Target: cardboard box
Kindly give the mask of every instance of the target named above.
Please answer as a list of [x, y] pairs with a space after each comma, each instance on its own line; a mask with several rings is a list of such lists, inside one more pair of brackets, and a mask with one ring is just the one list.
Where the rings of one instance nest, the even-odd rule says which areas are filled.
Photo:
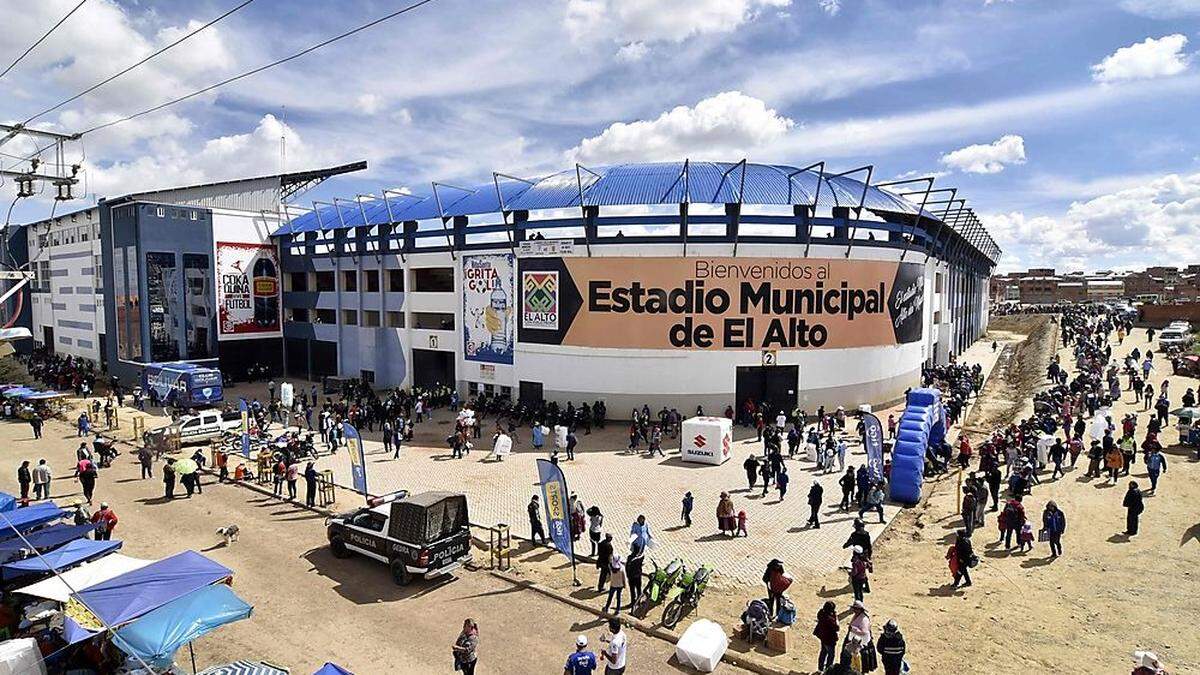
[[789, 627], [769, 627], [767, 631], [765, 641], [767, 648], [782, 653], [788, 652], [789, 631]]

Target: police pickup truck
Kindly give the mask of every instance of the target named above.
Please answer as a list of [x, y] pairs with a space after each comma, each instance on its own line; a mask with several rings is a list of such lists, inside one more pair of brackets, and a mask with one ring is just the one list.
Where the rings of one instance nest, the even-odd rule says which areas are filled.
[[405, 490], [373, 501], [366, 507], [330, 518], [325, 522], [331, 551], [335, 557], [346, 558], [352, 553], [357, 553], [389, 565], [394, 583], [403, 586], [419, 575], [427, 579], [450, 573], [471, 559], [467, 501], [464, 494], [447, 492], [427, 492], [410, 497]]
[[[193, 415], [184, 416], [173, 424], [178, 428], [181, 444], [203, 443], [213, 439], [219, 439], [227, 432], [238, 432], [241, 428], [241, 415], [238, 411], [230, 412], [222, 412], [218, 410], [205, 410]], [[251, 415], [250, 422], [251, 427], [256, 426]]]

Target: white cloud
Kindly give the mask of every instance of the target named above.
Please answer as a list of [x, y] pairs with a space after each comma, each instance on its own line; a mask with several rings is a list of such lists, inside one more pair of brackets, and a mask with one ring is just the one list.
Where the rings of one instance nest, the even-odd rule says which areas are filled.
[[218, 137], [206, 140], [198, 151], [173, 139], [156, 141], [154, 153], [147, 153], [130, 160], [104, 163], [86, 162], [84, 166], [88, 173], [88, 191], [105, 196], [197, 183], [271, 174], [280, 171], [280, 139], [286, 138], [288, 166], [309, 168], [337, 161], [326, 153], [310, 146], [293, 130], [269, 114], [261, 118], [253, 131]]
[[632, 42], [622, 46], [617, 52], [617, 56], [618, 60], [631, 63], [639, 61], [645, 57], [648, 53], [649, 49], [645, 43], [640, 41], [636, 42]]
[[1156, 177], [1136, 186], [1072, 203], [1061, 216], [1028, 216], [1021, 212], [981, 215], [982, 220], [1006, 253], [1005, 267], [1017, 268], [1043, 265], [1075, 269], [1089, 267], [1093, 269], [1161, 264], [1164, 260], [1192, 262], [1200, 245], [1200, 173], [1188, 175], [1171, 174]]
[[792, 0], [690, 0], [683, 2], [676, 0], [566, 0], [564, 24], [573, 40], [579, 43], [593, 42], [597, 39], [614, 39], [622, 43], [663, 41], [680, 42], [695, 35], [730, 33], [755, 17], [760, 10], [773, 7], [780, 8], [789, 6]]
[[730, 90], [702, 100], [693, 107], [680, 106], [661, 114], [657, 119], [614, 123], [597, 136], [585, 139], [568, 153], [568, 158], [587, 163], [602, 163], [639, 160], [675, 160], [694, 155], [720, 159], [746, 155], [755, 149], [762, 148], [782, 138], [795, 125], [792, 120], [779, 114], [761, 100]]
[[1023, 164], [1026, 158], [1023, 138], [1018, 135], [1008, 134], [989, 144], [977, 144], [964, 147], [945, 154], [940, 159], [941, 164], [969, 173], [989, 174], [1002, 172], [1007, 165]]
[[841, 0], [818, 0], [818, 5], [824, 12], [830, 16], [835, 16], [841, 12]]
[[1200, 14], [1200, 0], [1123, 0], [1120, 4], [1121, 8], [1131, 13], [1157, 19], [1170, 19], [1193, 15]]
[[358, 96], [356, 100], [357, 107], [359, 112], [366, 115], [373, 115], [380, 111], [383, 104], [382, 100], [378, 95], [371, 93], [365, 93]]
[[1173, 76], [1183, 72], [1188, 68], [1189, 57], [1182, 51], [1189, 41], [1183, 34], [1172, 34], [1157, 39], [1148, 37], [1142, 42], [1120, 48], [1097, 64], [1091, 67], [1093, 79], [1099, 82], [1112, 82]]
[[960, 72], [970, 68], [970, 61], [966, 55], [950, 46], [942, 45], [896, 59], [896, 51], [883, 46], [874, 50], [863, 48], [838, 55], [836, 76], [830, 76], [829, 70], [813, 67], [827, 58], [832, 45], [791, 51], [778, 51], [758, 56], [746, 65], [747, 71], [740, 89], [750, 95], [779, 102], [832, 100], [846, 97], [859, 92], [898, 83], [919, 81], [949, 72]]

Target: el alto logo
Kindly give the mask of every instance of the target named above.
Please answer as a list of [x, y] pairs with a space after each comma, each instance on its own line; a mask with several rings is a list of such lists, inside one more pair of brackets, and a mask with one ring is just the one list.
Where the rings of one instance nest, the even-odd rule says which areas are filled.
[[707, 440], [706, 437], [701, 434], [697, 434], [693, 440], [697, 448], [703, 448], [706, 444]]

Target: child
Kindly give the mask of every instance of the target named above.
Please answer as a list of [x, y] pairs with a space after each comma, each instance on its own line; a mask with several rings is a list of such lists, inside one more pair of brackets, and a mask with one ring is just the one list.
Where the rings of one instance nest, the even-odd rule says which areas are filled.
[[691, 516], [694, 504], [694, 499], [691, 492], [687, 491], [682, 500], [682, 507], [681, 518], [684, 523], [684, 527], [690, 527], [692, 523]]
[[1028, 550], [1032, 551], [1034, 538], [1033, 526], [1031, 522], [1027, 520], [1022, 527], [1018, 538], [1019, 542], [1019, 551], [1026, 551], [1026, 545], [1028, 545]]
[[735, 536], [744, 536], [748, 537], [747, 522], [747, 513], [743, 510], [739, 512], [737, 517], [738, 523], [737, 531]]

